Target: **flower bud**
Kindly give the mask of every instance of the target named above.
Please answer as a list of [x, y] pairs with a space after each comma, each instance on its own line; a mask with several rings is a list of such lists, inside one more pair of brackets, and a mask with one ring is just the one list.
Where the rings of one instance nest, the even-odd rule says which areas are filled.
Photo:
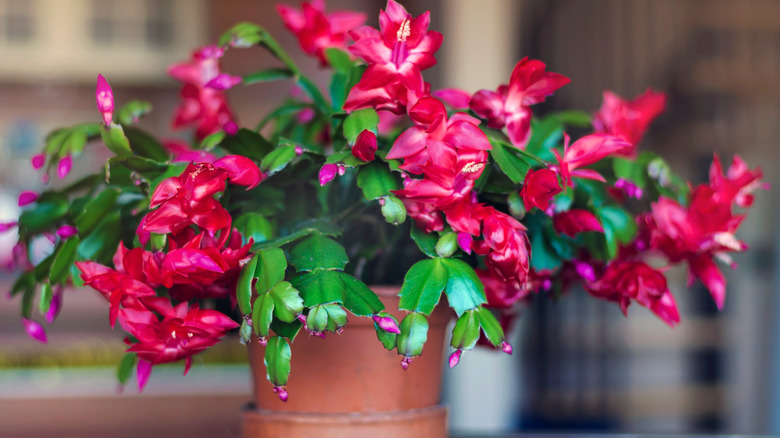
[[42, 343], [48, 343], [47, 336], [45, 330], [40, 323], [26, 318], [22, 318], [22, 322], [28, 335], [32, 338]]
[[385, 204], [381, 204], [381, 211], [386, 221], [395, 225], [399, 225], [405, 221], [407, 216], [407, 211], [402, 201], [398, 198], [392, 195], [381, 198], [386, 200]]
[[435, 246], [436, 253], [441, 257], [450, 257], [458, 248], [458, 235], [452, 231], [441, 236], [438, 240]]
[[352, 155], [360, 160], [368, 162], [374, 160], [376, 151], [378, 148], [376, 135], [371, 130], [363, 130], [358, 136], [352, 149]]
[[457, 239], [458, 245], [462, 250], [468, 254], [471, 254], [472, 248], [471, 250], [471, 245], [473, 240], [473, 236], [471, 234], [462, 232], [457, 234]]
[[401, 367], [402, 367], [404, 371], [406, 371], [411, 363], [413, 358], [411, 357], [403, 357], [401, 361]]
[[97, 84], [95, 94], [98, 111], [102, 114], [105, 125], [110, 125], [112, 122], [114, 107], [114, 99], [112, 90], [108, 82], [103, 76], [99, 74], [97, 80]]
[[338, 166], [335, 164], [326, 164], [319, 170], [319, 182], [322, 187], [327, 184], [334, 179], [335, 176], [338, 171]]
[[3, 223], [0, 223], [0, 233], [3, 233], [8, 231], [17, 227], [18, 223], [16, 222], [7, 222]]
[[63, 290], [61, 286], [54, 287], [54, 292], [49, 309], [45, 315], [45, 318], [48, 324], [52, 324], [59, 314], [62, 306], [62, 300]]
[[462, 350], [458, 349], [449, 356], [448, 363], [450, 368], [454, 368], [459, 362], [462, 354]]
[[35, 192], [31, 191], [23, 191], [18, 198], [18, 206], [23, 206], [28, 205], [36, 201], [39, 195]]
[[513, 351], [513, 347], [507, 342], [505, 341], [500, 344], [500, 346], [501, 350], [505, 353], [511, 355]]
[[279, 387], [274, 387], [273, 391], [277, 394], [281, 401], [286, 402], [288, 401], [289, 395], [285, 387], [281, 386]]
[[397, 334], [400, 333], [400, 330], [393, 318], [388, 316], [384, 316], [374, 315], [372, 318], [377, 325], [383, 330], [389, 333], [393, 333]]
[[71, 155], [67, 155], [61, 159], [58, 163], [57, 168], [57, 174], [60, 179], [64, 179], [70, 171], [72, 167], [72, 159]]
[[595, 272], [593, 268], [590, 264], [581, 261], [575, 260], [574, 262], [575, 268], [577, 272], [582, 278], [591, 282], [596, 281], [596, 276]]
[[338, 175], [342, 176], [345, 174], [346, 170], [345, 166], [341, 165], [337, 165], [337, 169]]
[[223, 129], [225, 133], [231, 136], [235, 136], [238, 132], [239, 131], [239, 127], [236, 122], [235, 122], [231, 120], [227, 122], [223, 125]]
[[45, 162], [45, 155], [43, 154], [35, 154], [31, 159], [31, 163], [32, 167], [36, 170], [38, 170], [44, 166]]

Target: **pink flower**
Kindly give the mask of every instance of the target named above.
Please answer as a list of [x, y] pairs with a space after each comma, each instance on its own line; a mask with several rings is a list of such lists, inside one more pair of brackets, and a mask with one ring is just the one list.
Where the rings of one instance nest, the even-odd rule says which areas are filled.
[[621, 154], [631, 148], [631, 144], [617, 137], [605, 134], [592, 134], [581, 138], [569, 146], [570, 139], [568, 135], [564, 135], [564, 152], [562, 157], [559, 151], [553, 150], [559, 162], [559, 170], [565, 184], [572, 186], [572, 177], [592, 179], [605, 182], [605, 178], [595, 171], [581, 168], [591, 165], [611, 155]]
[[722, 166], [718, 155], [714, 155], [713, 162], [710, 168], [710, 185], [713, 189], [717, 197], [725, 203], [730, 203], [733, 201], [738, 207], [747, 208], [752, 205], [754, 197], [752, 193], [758, 188], [768, 189], [770, 184], [761, 182], [763, 175], [761, 170], [757, 167], [752, 172], [748, 167], [746, 163], [736, 154], [733, 158], [732, 163], [726, 175], [724, 177]]
[[574, 209], [567, 211], [558, 213], [554, 216], [553, 221], [554, 227], [557, 232], [572, 237], [582, 232], [586, 232], [595, 231], [604, 233], [603, 227], [600, 222], [592, 212], [580, 209]]
[[640, 261], [614, 261], [608, 265], [606, 270], [598, 281], [585, 283], [586, 290], [593, 296], [618, 303], [626, 316], [631, 299], [648, 308], [667, 324], [674, 327], [680, 321], [674, 298], [669, 291], [666, 279], [663, 273]]
[[435, 98], [423, 97], [409, 110], [409, 115], [416, 125], [408, 129], [398, 136], [387, 156], [390, 159], [404, 158], [401, 168], [417, 175], [434, 167], [445, 168], [451, 172], [458, 162], [467, 161], [462, 164], [469, 169], [469, 173], [475, 181], [481, 173], [487, 158], [487, 152], [491, 146], [485, 134], [478, 127], [479, 121], [465, 114], [459, 113], [449, 117], [443, 104]]
[[18, 224], [18, 223], [14, 221], [12, 222], [0, 222], [0, 233], [3, 233], [11, 230], [17, 228]]
[[120, 304], [126, 305], [141, 297], [155, 296], [155, 292], [151, 287], [129, 275], [107, 267], [94, 262], [86, 261], [75, 262], [77, 267], [81, 272], [81, 277], [87, 285], [101, 293], [109, 302], [109, 321], [112, 329], [114, 325], [120, 309]]
[[361, 160], [368, 162], [374, 160], [376, 151], [378, 147], [376, 134], [369, 130], [363, 130], [358, 136], [352, 149], [352, 155]]
[[18, 198], [18, 206], [25, 206], [35, 202], [38, 198], [39, 194], [35, 192], [31, 191], [23, 191]]
[[366, 26], [350, 32], [355, 42], [349, 49], [352, 54], [365, 60], [368, 66], [360, 81], [351, 91], [344, 105], [346, 112], [368, 107], [391, 110], [400, 114], [407, 102], [414, 103], [415, 98], [409, 99], [407, 92], [427, 94], [421, 71], [431, 67], [437, 63], [434, 54], [441, 44], [443, 38], [440, 33], [428, 30], [431, 14], [427, 12], [417, 17], [413, 17], [400, 5], [393, 0], [388, 0], [386, 10], [380, 12], [380, 31]]
[[432, 96], [440, 100], [453, 109], [461, 110], [465, 110], [469, 108], [469, 103], [472, 96], [468, 93], [466, 91], [454, 88], [447, 89], [443, 89], [432, 92]]
[[509, 84], [500, 86], [496, 91], [480, 90], [472, 96], [469, 106], [478, 115], [487, 121], [489, 127], [496, 128], [507, 127], [507, 132], [512, 144], [519, 148], [524, 148], [530, 136], [530, 129], [531, 113], [530, 106], [542, 102], [555, 91], [571, 81], [564, 76], [556, 73], [547, 72], [545, 64], [537, 60], [531, 60], [524, 58], [516, 64], [511, 76]]
[[220, 131], [226, 123], [235, 120], [223, 89], [238, 83], [237, 77], [229, 76], [223, 76], [219, 69], [219, 60], [223, 55], [223, 50], [215, 46], [206, 46], [194, 52], [189, 62], [173, 64], [167, 71], [170, 76], [184, 83], [181, 93], [181, 102], [174, 115], [173, 128], [177, 129], [191, 125], [197, 126], [197, 138], [202, 139], [211, 134]]
[[220, 73], [205, 84], [204, 87], [209, 88], [216, 90], [223, 91], [234, 87], [242, 82], [241, 76], [235, 76], [224, 73]]
[[102, 114], [103, 120], [105, 125], [110, 125], [112, 122], [114, 107], [114, 99], [112, 90], [107, 80], [100, 74], [97, 76], [97, 83], [95, 95], [98, 110]]
[[173, 307], [167, 298], [154, 297], [140, 300], [139, 306], [125, 308], [120, 311], [119, 322], [125, 330], [138, 340], [126, 351], [136, 353], [141, 361], [145, 361], [153, 365], [186, 359], [185, 372], [190, 368], [192, 356], [219, 342], [228, 330], [238, 327], [237, 323], [218, 311], [201, 309], [195, 304], [189, 306], [185, 301]]
[[72, 159], [71, 155], [67, 155], [59, 160], [57, 167], [57, 174], [60, 179], [64, 179], [69, 173], [72, 167]]
[[625, 151], [625, 155], [633, 156], [637, 153], [635, 146], [639, 143], [650, 123], [665, 110], [667, 96], [663, 93], [658, 93], [649, 89], [632, 101], [627, 101], [610, 91], [605, 91], [603, 95], [603, 102], [601, 107], [594, 117], [593, 122], [594, 128], [597, 133], [605, 133], [619, 137], [635, 147]]
[[562, 191], [557, 175], [550, 169], [543, 168], [538, 170], [529, 170], [525, 178], [522, 188], [520, 192], [520, 196], [523, 200], [525, 210], [530, 211], [534, 206], [543, 211], [547, 210], [551, 199], [557, 194]]
[[53, 291], [52, 300], [49, 309], [45, 315], [45, 318], [48, 324], [52, 324], [59, 314], [61, 310], [62, 306], [63, 289], [62, 286], [55, 286]]
[[429, 203], [415, 201], [408, 199], [403, 199], [404, 205], [407, 211], [407, 214], [414, 220], [417, 227], [427, 233], [430, 233], [436, 231], [441, 231], [444, 227], [444, 221], [441, 213]]
[[301, 11], [284, 4], [277, 4], [276, 9], [286, 26], [298, 39], [301, 49], [306, 53], [317, 57], [323, 67], [329, 65], [324, 50], [331, 47], [341, 49], [346, 49], [348, 32], [364, 24], [366, 18], [365, 14], [351, 11], [338, 11], [326, 14], [324, 0], [314, 0], [310, 2], [302, 2]]
[[181, 140], [175, 139], [163, 141], [163, 144], [172, 156], [171, 162], [186, 162], [201, 163], [203, 162], [212, 163], [217, 160], [217, 156], [208, 151], [192, 149], [189, 144]]
[[513, 287], [519, 288], [527, 280], [530, 258], [530, 244], [525, 233], [525, 227], [510, 216], [495, 210], [491, 207], [480, 207], [477, 215], [483, 219], [482, 234], [484, 240], [472, 242], [472, 248], [477, 254], [486, 256], [485, 263], [495, 276], [509, 283]]
[[520, 285], [516, 283], [511, 283], [506, 281], [493, 270], [489, 270], [475, 269], [476, 273], [484, 286], [487, 299], [487, 306], [493, 309], [510, 309], [517, 303], [529, 295], [531, 290], [526, 284]]

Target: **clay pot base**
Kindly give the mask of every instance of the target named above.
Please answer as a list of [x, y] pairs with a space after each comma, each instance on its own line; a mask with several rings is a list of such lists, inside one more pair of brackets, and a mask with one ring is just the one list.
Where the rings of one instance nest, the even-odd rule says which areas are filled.
[[447, 409], [441, 405], [411, 410], [386, 412], [346, 413], [326, 413], [292, 412], [258, 409], [251, 405], [244, 410], [243, 434], [245, 438], [271, 437], [278, 438], [308, 437], [327, 438], [362, 438], [366, 437], [377, 438], [447, 438]]

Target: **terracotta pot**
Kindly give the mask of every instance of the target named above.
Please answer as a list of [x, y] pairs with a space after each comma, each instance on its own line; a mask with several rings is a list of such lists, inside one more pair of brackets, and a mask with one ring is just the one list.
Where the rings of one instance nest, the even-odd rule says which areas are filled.
[[[289, 400], [285, 403], [280, 401], [267, 380], [263, 361], [264, 347], [255, 341], [249, 344], [250, 362], [254, 380], [255, 405], [244, 412], [244, 437], [370, 437], [375, 438], [404, 436], [408, 437], [443, 438], [447, 436], [447, 409], [440, 405], [445, 329], [450, 317], [449, 309], [439, 305], [429, 319], [428, 339], [421, 356], [414, 359], [406, 372], [401, 368], [399, 355], [395, 351], [389, 352], [377, 341], [372, 319], [352, 316], [342, 335], [329, 335], [326, 340], [301, 332], [292, 344], [292, 371], [288, 385]], [[386, 305], [387, 310], [400, 320], [405, 312], [398, 312], [398, 287], [372, 287]]]

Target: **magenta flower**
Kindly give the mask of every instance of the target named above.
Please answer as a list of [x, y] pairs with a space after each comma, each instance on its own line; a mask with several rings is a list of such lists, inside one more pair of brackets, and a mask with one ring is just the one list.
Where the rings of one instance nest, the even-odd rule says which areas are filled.
[[548, 209], [549, 203], [554, 196], [562, 191], [557, 175], [550, 169], [544, 168], [537, 170], [529, 170], [525, 178], [522, 188], [520, 192], [520, 196], [523, 200], [525, 210], [530, 211], [534, 206], [545, 212]]
[[509, 84], [500, 86], [496, 91], [481, 90], [474, 94], [469, 104], [470, 108], [482, 118], [486, 120], [489, 127], [500, 128], [506, 126], [508, 135], [513, 145], [519, 148], [524, 148], [530, 136], [530, 128], [531, 114], [530, 106], [542, 102], [555, 91], [571, 81], [564, 76], [556, 73], [547, 72], [545, 64], [537, 60], [531, 60], [524, 58], [516, 64], [510, 78]]
[[572, 177], [597, 180], [603, 182], [607, 181], [597, 171], [580, 168], [589, 166], [611, 155], [623, 154], [632, 147], [630, 143], [617, 137], [606, 134], [592, 134], [581, 138], [569, 146], [570, 139], [568, 135], [564, 135], [564, 152], [562, 156], [558, 150], [553, 150], [560, 164], [558, 169], [565, 184], [573, 187]]
[[100, 74], [97, 76], [97, 83], [95, 95], [98, 110], [102, 114], [103, 120], [105, 125], [110, 125], [112, 122], [114, 107], [114, 98], [112, 90], [107, 80]]
[[440, 46], [443, 38], [440, 33], [428, 30], [430, 19], [430, 11], [414, 18], [399, 4], [393, 0], [388, 0], [386, 10], [380, 12], [380, 30], [368, 27], [362, 27], [349, 33], [356, 41], [349, 49], [352, 54], [365, 60], [368, 66], [360, 81], [350, 92], [344, 106], [345, 111], [351, 111], [362, 108], [373, 107], [380, 109], [387, 109], [400, 114], [410, 100], [406, 92], [427, 94], [421, 71], [431, 67], [437, 63], [434, 54]]
[[596, 216], [591, 211], [580, 209], [574, 209], [568, 211], [557, 213], [553, 218], [553, 223], [555, 230], [559, 233], [572, 237], [580, 233], [593, 231], [600, 232], [604, 232], [602, 225]]
[[449, 368], [454, 368], [459, 363], [462, 353], [462, 349], [458, 349], [450, 355], [448, 359], [448, 362]]
[[302, 2], [301, 10], [282, 4], [277, 4], [276, 9], [286, 26], [298, 39], [301, 48], [305, 53], [318, 57], [321, 66], [327, 66], [328, 62], [324, 51], [328, 48], [346, 49], [348, 38], [348, 32], [364, 24], [366, 18], [366, 14], [350, 11], [340, 11], [325, 13], [325, 0], [314, 0], [309, 2]]
[[81, 276], [85, 284], [100, 292], [109, 302], [109, 321], [112, 328], [113, 328], [120, 310], [120, 304], [126, 305], [141, 297], [147, 297], [154, 296], [155, 292], [151, 287], [127, 274], [119, 272], [115, 270], [94, 262], [85, 261], [75, 262], [77, 267], [81, 272]]
[[510, 216], [495, 210], [491, 207], [480, 207], [477, 214], [483, 220], [482, 231], [483, 240], [473, 242], [472, 247], [475, 253], [485, 256], [485, 264], [498, 278], [509, 283], [514, 287], [518, 287], [526, 281], [530, 266], [530, 245], [523, 225]]
[[646, 92], [632, 101], [625, 100], [611, 91], [605, 91], [603, 95], [603, 102], [601, 107], [594, 117], [593, 122], [594, 128], [597, 133], [605, 133], [619, 137], [634, 146], [624, 154], [633, 157], [636, 153], [636, 146], [640, 141], [651, 122], [665, 110], [667, 98], [664, 93], [658, 93], [648, 89]]
[[714, 155], [713, 162], [710, 168], [709, 176], [710, 178], [710, 185], [720, 199], [727, 203], [733, 202], [738, 206], [742, 208], [747, 208], [752, 205], [754, 197], [752, 193], [759, 188], [768, 189], [770, 184], [761, 182], [763, 175], [761, 170], [757, 167], [752, 172], [748, 167], [746, 163], [736, 154], [733, 158], [732, 163], [725, 176], [723, 175], [723, 171], [720, 159], [718, 155]]
[[375, 323], [383, 330], [389, 333], [399, 334], [400, 330], [397, 325], [394, 319], [390, 317], [383, 317], [375, 314], [372, 318]]
[[228, 330], [238, 327], [237, 323], [219, 311], [200, 309], [196, 303], [190, 306], [184, 301], [174, 307], [167, 298], [153, 297], [138, 301], [139, 306], [123, 308], [120, 312], [119, 321], [124, 330], [134, 336], [138, 340], [126, 351], [136, 353], [141, 361], [154, 365], [186, 359], [185, 372], [190, 368], [192, 356], [219, 342]]
[[49, 309], [45, 315], [45, 318], [48, 324], [52, 324], [59, 314], [61, 310], [62, 306], [63, 288], [59, 285], [54, 287], [54, 291], [52, 296], [52, 300]]
[[181, 102], [174, 115], [172, 128], [177, 129], [192, 125], [197, 127], [196, 136], [201, 139], [221, 130], [225, 124], [235, 119], [223, 90], [218, 88], [237, 83], [237, 77], [229, 76], [220, 76], [219, 60], [224, 54], [223, 50], [215, 46], [206, 46], [194, 52], [189, 62], [178, 63], [171, 66], [168, 70], [168, 74], [184, 84], [181, 91]]
[[606, 270], [599, 280], [586, 283], [585, 288], [593, 296], [618, 303], [623, 313], [627, 316], [627, 310], [632, 300], [649, 309], [670, 326], [674, 326], [680, 321], [674, 298], [669, 291], [666, 279], [662, 272], [653, 268], [641, 261], [624, 261], [616, 260], [609, 264]]
[[78, 231], [75, 227], [66, 224], [57, 229], [56, 234], [58, 236], [62, 239], [66, 239], [69, 237], [78, 233]]

